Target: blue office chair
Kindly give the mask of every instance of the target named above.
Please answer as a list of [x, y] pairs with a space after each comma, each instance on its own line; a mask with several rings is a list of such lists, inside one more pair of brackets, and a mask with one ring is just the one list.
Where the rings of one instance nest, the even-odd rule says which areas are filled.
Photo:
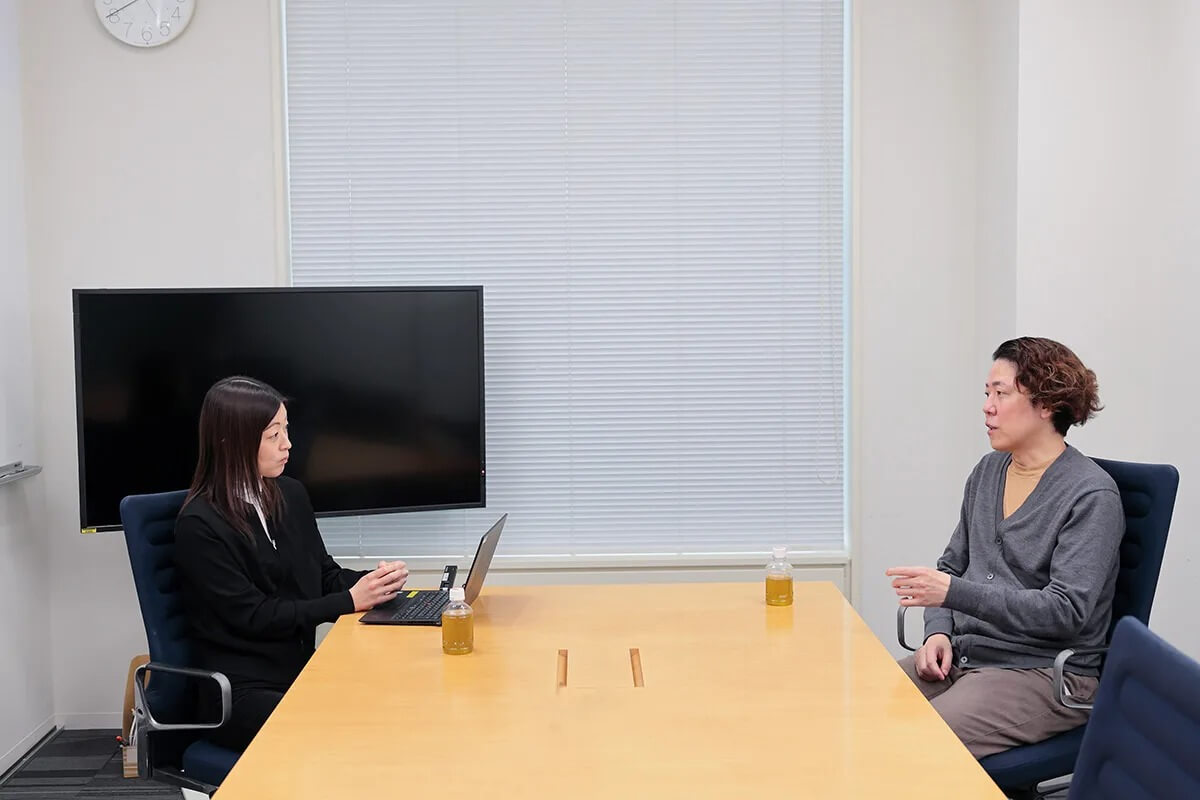
[[[1126, 520], [1126, 531], [1120, 547], [1120, 558], [1109, 636], [1122, 616], [1131, 616], [1147, 624], [1158, 580], [1178, 486], [1179, 474], [1173, 466], [1092, 459], [1114, 479], [1120, 492]], [[1024, 800], [1043, 797], [1037, 785], [1072, 773], [1086, 726], [1080, 726], [1039, 743], [1018, 747], [981, 759], [980, 764], [1009, 797]], [[1072, 651], [1063, 651], [1056, 663], [1056, 687], [1062, 697], [1062, 671]], [[898, 632], [901, 645], [911, 650], [904, 637], [904, 606], [898, 611]], [[1093, 651], [1078, 650], [1075, 655]]]
[[1070, 789], [1069, 800], [1161, 800], [1165, 798], [1200, 798], [1200, 664], [1166, 643], [1134, 618], [1126, 617], [1117, 626], [1106, 661], [1103, 680], [1096, 695], [1094, 709], [1084, 734]]
[[[138, 775], [211, 796], [241, 754], [209, 743], [202, 738], [204, 730], [215, 728], [229, 719], [231, 711], [231, 686], [224, 674], [187, 667], [193, 660], [174, 565], [174, 525], [186, 494], [185, 490], [165, 493], [124, 497], [120, 505], [120, 514], [149, 648], [150, 661], [135, 672], [135, 716]], [[221, 695], [221, 722], [200, 723], [182, 720], [196, 720], [196, 696], [201, 681], [214, 682]], [[148, 686], [144, 683], [147, 671], [150, 675]]]
[[[1115, 481], [1120, 492], [1126, 519], [1126, 531], [1120, 547], [1120, 562], [1114, 598], [1110, 637], [1120, 619], [1129, 616], [1148, 624], [1169, 530], [1179, 479], [1178, 472], [1173, 466], [1094, 459]], [[982, 759], [981, 765], [1004, 791], [1014, 798], [1041, 798], [1037, 784], [1072, 773], [1086, 729], [1085, 725], [1038, 743], [1011, 749]], [[1061, 653], [1056, 668], [1056, 684], [1061, 698], [1061, 675], [1066, 659]]]

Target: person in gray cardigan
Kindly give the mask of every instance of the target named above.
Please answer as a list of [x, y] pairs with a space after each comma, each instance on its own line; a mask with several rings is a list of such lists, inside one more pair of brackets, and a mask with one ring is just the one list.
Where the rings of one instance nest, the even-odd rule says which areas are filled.
[[[1026, 337], [1005, 342], [996, 350], [986, 384], [983, 411], [992, 449], [967, 478], [959, 522], [936, 567], [896, 567], [886, 570], [902, 605], [926, 608], [924, 645], [899, 663], [976, 758], [1045, 739], [1086, 722], [1087, 712], [1062, 706], [1052, 693], [1052, 664], [1060, 649], [1104, 646], [1111, 615], [1124, 517], [1117, 487], [1108, 474], [1064, 440], [1069, 427], [1084, 423], [1100, 410], [1095, 374], [1067, 347], [1050, 339]], [[1066, 685], [1075, 698], [1088, 701], [1096, 690], [1099, 661], [1095, 656], [1069, 661]]]

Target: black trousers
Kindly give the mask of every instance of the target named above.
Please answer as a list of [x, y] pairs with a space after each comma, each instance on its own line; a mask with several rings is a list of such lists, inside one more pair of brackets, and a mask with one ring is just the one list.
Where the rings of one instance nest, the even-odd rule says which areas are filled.
[[239, 752], [244, 751], [283, 697], [284, 690], [276, 688], [245, 688], [234, 686], [232, 696], [232, 715], [228, 722], [211, 732], [207, 738], [213, 743]]

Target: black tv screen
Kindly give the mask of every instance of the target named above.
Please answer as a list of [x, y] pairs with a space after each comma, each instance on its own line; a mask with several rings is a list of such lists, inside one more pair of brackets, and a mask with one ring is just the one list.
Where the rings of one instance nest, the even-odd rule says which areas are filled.
[[74, 304], [81, 529], [119, 530], [119, 503], [123, 496], [188, 488], [197, 460], [199, 411], [205, 392], [216, 380], [239, 373], [265, 381], [287, 397], [292, 449], [286, 473], [304, 482], [319, 516], [483, 506], [485, 498], [482, 288], [478, 287], [354, 288], [186, 290], [75, 290]]

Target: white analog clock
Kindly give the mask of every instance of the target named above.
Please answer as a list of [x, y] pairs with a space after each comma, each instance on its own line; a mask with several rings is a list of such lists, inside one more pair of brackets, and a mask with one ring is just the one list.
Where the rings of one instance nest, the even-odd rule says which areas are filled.
[[191, 20], [196, 0], [94, 0], [95, 10], [104, 29], [115, 38], [128, 45], [142, 47], [152, 47], [161, 45], [173, 40], [183, 31]]

